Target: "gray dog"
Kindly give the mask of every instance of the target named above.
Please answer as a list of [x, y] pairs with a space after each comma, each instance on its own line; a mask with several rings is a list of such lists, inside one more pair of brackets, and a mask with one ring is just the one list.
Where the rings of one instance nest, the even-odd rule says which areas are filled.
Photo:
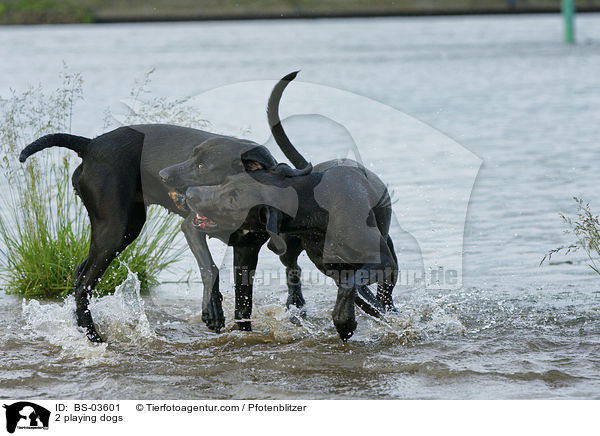
[[[387, 188], [377, 176], [355, 161], [344, 159], [324, 162], [312, 168], [309, 163], [303, 170], [296, 170], [282, 163], [272, 169], [232, 175], [222, 184], [215, 186], [190, 187], [186, 192], [187, 204], [191, 210], [211, 223], [207, 231], [221, 233], [245, 231], [266, 232], [270, 237], [268, 247], [283, 258], [288, 257], [286, 263], [295, 262], [303, 248], [321, 272], [333, 278], [338, 287], [338, 296], [332, 316], [335, 327], [343, 340], [350, 338], [356, 328], [354, 303], [373, 316], [380, 316], [385, 311], [395, 311], [391, 294], [398, 277], [398, 264], [389, 232], [392, 211], [390, 198]], [[369, 298], [368, 284], [378, 284], [376, 298]], [[270, 119], [276, 119], [280, 134], [285, 135], [276, 113], [270, 112]], [[278, 84], [281, 92], [295, 74]], [[301, 241], [290, 247], [288, 241]], [[293, 147], [288, 139], [288, 147]]]

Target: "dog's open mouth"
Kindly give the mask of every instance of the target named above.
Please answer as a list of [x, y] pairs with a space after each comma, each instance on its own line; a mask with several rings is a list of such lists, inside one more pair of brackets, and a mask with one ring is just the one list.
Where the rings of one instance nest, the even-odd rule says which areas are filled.
[[194, 227], [204, 230], [206, 230], [213, 229], [217, 227], [217, 223], [216, 223], [205, 216], [202, 216], [198, 214], [196, 214], [193, 220], [193, 223]]

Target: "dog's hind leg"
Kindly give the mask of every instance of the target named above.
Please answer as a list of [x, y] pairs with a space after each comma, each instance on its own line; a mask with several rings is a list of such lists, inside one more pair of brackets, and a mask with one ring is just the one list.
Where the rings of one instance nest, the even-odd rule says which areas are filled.
[[219, 271], [213, 260], [206, 241], [206, 235], [193, 226], [194, 215], [190, 214], [183, 222], [181, 227], [190, 248], [195, 257], [200, 270], [203, 284], [202, 319], [209, 329], [219, 333], [225, 324], [225, 319], [222, 307], [222, 295], [219, 290]]
[[305, 300], [302, 293], [301, 286], [301, 269], [297, 262], [299, 256], [303, 249], [302, 243], [300, 239], [295, 237], [286, 237], [287, 250], [284, 254], [280, 256], [280, 260], [286, 268], [286, 279], [288, 290], [288, 296], [286, 304], [286, 309], [293, 305], [301, 309], [305, 304]]
[[89, 255], [75, 283], [76, 316], [78, 325], [86, 330], [86, 335], [91, 342], [102, 342], [102, 339], [95, 329], [90, 311], [88, 307], [90, 294], [114, 258], [128, 246], [139, 234], [144, 224], [146, 217], [145, 206], [141, 203], [132, 203], [126, 213], [115, 211], [109, 220], [98, 220], [99, 216], [90, 217], [92, 224], [92, 234]]
[[87, 258], [75, 268], [74, 273], [74, 287], [76, 287], [76, 285], [83, 270], [84, 269], [87, 262]]
[[388, 234], [386, 241], [387, 251], [382, 248], [383, 264], [384, 268], [380, 272], [378, 277], [377, 298], [379, 300], [386, 312], [398, 312], [394, 305], [393, 301], [392, 292], [398, 279], [398, 262], [391, 237]]
[[376, 297], [366, 285], [362, 285], [357, 287], [357, 294], [355, 300], [356, 305], [360, 308], [366, 313], [372, 316], [377, 318], [381, 318], [385, 312], [384, 308]]

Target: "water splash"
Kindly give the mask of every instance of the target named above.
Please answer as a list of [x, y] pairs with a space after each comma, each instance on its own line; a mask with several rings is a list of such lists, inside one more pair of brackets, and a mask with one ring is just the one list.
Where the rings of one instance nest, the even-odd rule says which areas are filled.
[[[229, 344], [277, 343], [288, 344], [299, 342], [305, 344], [338, 344], [340, 340], [331, 318], [337, 289], [333, 286], [308, 286], [304, 289], [307, 296], [306, 306], [301, 309], [293, 307], [285, 308], [287, 296], [285, 288], [278, 289], [272, 286], [256, 286], [252, 322], [252, 332], [239, 332], [234, 321], [234, 295], [232, 289], [223, 289], [223, 309], [227, 324], [218, 336], [208, 330], [202, 321], [200, 313], [201, 299], [198, 293], [173, 284], [159, 286], [150, 291], [150, 298], [153, 303], [152, 309], [162, 313], [155, 326], [161, 338], [167, 341], [194, 343], [198, 349]], [[431, 339], [450, 337], [465, 334], [465, 328], [457, 310], [424, 290], [416, 289], [413, 294], [396, 296], [396, 305], [400, 310], [398, 314], [386, 314], [385, 319], [374, 319], [357, 309], [358, 328], [350, 342], [359, 344], [372, 343], [407, 345]]]
[[86, 337], [82, 329], [77, 326], [75, 315], [75, 299], [71, 294], [61, 303], [41, 303], [34, 299], [29, 301], [23, 300], [22, 305], [23, 314], [25, 318], [25, 324], [23, 328], [37, 338], [41, 337], [48, 343], [60, 348], [61, 357], [66, 358], [73, 357], [82, 359], [89, 364], [105, 360], [108, 356], [106, 343], [100, 344], [92, 344]]
[[319, 325], [319, 320], [309, 319], [302, 310], [293, 307], [287, 310], [283, 304], [270, 304], [256, 309], [254, 314], [255, 324], [258, 329], [265, 330], [271, 335], [276, 342], [289, 343], [299, 340], [309, 338], [315, 338], [324, 333], [323, 327]]
[[383, 319], [366, 317], [368, 326], [367, 333], [373, 341], [384, 343], [395, 343], [406, 344], [430, 340], [436, 338], [443, 338], [451, 336], [462, 335], [466, 332], [466, 328], [457, 313], [453, 312], [452, 307], [445, 307], [421, 291], [400, 303], [396, 300], [396, 306], [399, 310], [396, 314], [387, 313]]
[[110, 341], [127, 342], [142, 342], [157, 337], [150, 324], [145, 312], [144, 303], [140, 293], [141, 284], [136, 275], [124, 264], [128, 271], [127, 278], [117, 287], [113, 295], [91, 300], [90, 307], [96, 324], [101, 333], [105, 335]]
[[[83, 359], [85, 364], [106, 364], [117, 363], [107, 343], [93, 344], [87, 339], [82, 329], [77, 326], [75, 314], [75, 298], [70, 294], [63, 302], [42, 303], [36, 299], [22, 301], [22, 308], [25, 321], [24, 329], [36, 337], [41, 337], [49, 343], [60, 348], [61, 357]], [[128, 269], [128, 275], [122, 284], [118, 286], [114, 294], [100, 298], [91, 298], [90, 305], [96, 326], [101, 334], [112, 344], [123, 342], [132, 342], [136, 343], [156, 337], [145, 313], [143, 301], [140, 295], [140, 283], [136, 275]]]

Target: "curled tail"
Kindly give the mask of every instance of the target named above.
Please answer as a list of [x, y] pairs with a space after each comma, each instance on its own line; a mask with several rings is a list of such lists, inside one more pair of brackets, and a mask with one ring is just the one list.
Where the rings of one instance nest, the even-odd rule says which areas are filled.
[[53, 134], [46, 135], [36, 140], [24, 148], [20, 153], [19, 160], [21, 163], [25, 162], [28, 157], [37, 152], [44, 149], [57, 146], [58, 147], [64, 147], [74, 151], [81, 157], [84, 155], [88, 145], [91, 141], [91, 139], [79, 136], [61, 133]]
[[279, 103], [283, 92], [287, 85], [297, 76], [298, 71], [289, 74], [282, 78], [274, 87], [269, 98], [267, 108], [267, 115], [270, 128], [276, 142], [285, 155], [296, 168], [302, 169], [310, 165], [291, 143], [282, 126], [279, 116]]

